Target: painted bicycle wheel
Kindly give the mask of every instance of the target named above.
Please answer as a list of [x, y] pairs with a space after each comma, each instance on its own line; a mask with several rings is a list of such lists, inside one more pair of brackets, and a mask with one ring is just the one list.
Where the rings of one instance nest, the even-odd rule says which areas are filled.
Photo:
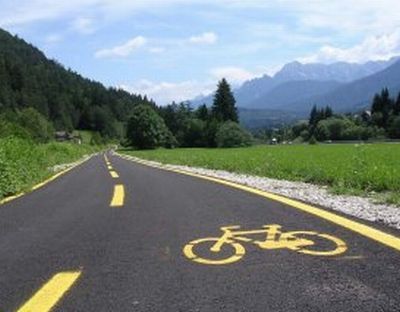
[[[221, 265], [233, 263], [238, 261], [244, 256], [245, 252], [245, 248], [241, 244], [231, 241], [225, 241], [220, 251], [216, 252], [211, 250], [211, 248], [214, 244], [220, 240], [220, 238], [212, 238], [204, 238], [192, 241], [186, 245], [183, 250], [184, 255], [189, 259], [195, 262], [203, 264], [212, 265]], [[204, 253], [204, 255], [200, 255], [199, 253]]]
[[[335, 256], [346, 252], [347, 248], [346, 243], [342, 240], [336, 237], [327, 234], [323, 234], [311, 231], [294, 231], [282, 234], [282, 238], [289, 240], [292, 239], [299, 241], [299, 242], [303, 239], [314, 242], [311, 244], [306, 244], [302, 247], [300, 243], [296, 248], [292, 249], [302, 254], [321, 256]], [[310, 246], [318, 246], [318, 241], [323, 242], [320, 240], [325, 240], [329, 247], [325, 249], [316, 249]]]

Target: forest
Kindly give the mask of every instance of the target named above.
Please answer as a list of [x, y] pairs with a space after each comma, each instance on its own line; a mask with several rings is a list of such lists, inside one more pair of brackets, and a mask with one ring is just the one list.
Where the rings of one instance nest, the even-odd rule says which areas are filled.
[[204, 105], [194, 108], [187, 102], [159, 106], [145, 96], [131, 94], [121, 89], [107, 88], [100, 83], [85, 78], [53, 60], [49, 60], [40, 50], [23, 40], [0, 29], [0, 138], [11, 136], [31, 140], [38, 143], [46, 143], [53, 140], [56, 130], [71, 133], [75, 130], [89, 130], [92, 134], [94, 144], [102, 144], [112, 142], [141, 149], [150, 149], [160, 147], [233, 147], [248, 146], [256, 142], [267, 143], [273, 138], [280, 142], [291, 141], [300, 143], [305, 142], [381, 139], [400, 139], [400, 94], [394, 99], [386, 88], [376, 95], [372, 101], [370, 110], [346, 114], [335, 114], [329, 106], [323, 108], [313, 107], [309, 119], [275, 129], [257, 129], [251, 134], [239, 124], [239, 116], [232, 90], [225, 78], [218, 82], [211, 107]]
[[118, 139], [123, 137], [124, 125], [133, 108], [140, 103], [155, 107], [155, 103], [139, 95], [133, 95], [118, 89], [105, 87], [100, 83], [86, 79], [69, 69], [66, 69], [56, 61], [47, 59], [43, 53], [23, 40], [0, 29], [0, 121], [1, 127], [12, 127], [8, 124], [13, 123], [13, 128], [20, 128], [34, 110], [33, 117], [49, 122], [47, 126], [55, 130], [72, 131], [73, 129], [90, 130], [99, 133], [104, 139]]

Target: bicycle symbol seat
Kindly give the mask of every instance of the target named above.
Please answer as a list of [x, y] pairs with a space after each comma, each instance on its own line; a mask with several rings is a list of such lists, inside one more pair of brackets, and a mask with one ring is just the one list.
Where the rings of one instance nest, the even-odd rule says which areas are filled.
[[[281, 249], [288, 249], [299, 253], [317, 256], [334, 256], [344, 253], [347, 249], [345, 242], [338, 238], [333, 236], [312, 231], [297, 231], [281, 232], [281, 225], [274, 224], [270, 225], [264, 225], [261, 229], [251, 230], [240, 230], [240, 226], [230, 226], [220, 227], [223, 233], [221, 237], [210, 237], [194, 240], [188, 243], [183, 249], [184, 255], [189, 259], [197, 263], [213, 265], [220, 265], [233, 263], [242, 259], [246, 251], [242, 243], [251, 243], [262, 249], [268, 250]], [[261, 241], [250, 238], [247, 236], [265, 234], [267, 239]], [[325, 240], [324, 249], [314, 247]], [[226, 252], [226, 247], [231, 247], [229, 255]], [[206, 255], [202, 256], [198, 254], [201, 253], [209, 254], [209, 259]], [[326, 246], [328, 242], [328, 249]]]

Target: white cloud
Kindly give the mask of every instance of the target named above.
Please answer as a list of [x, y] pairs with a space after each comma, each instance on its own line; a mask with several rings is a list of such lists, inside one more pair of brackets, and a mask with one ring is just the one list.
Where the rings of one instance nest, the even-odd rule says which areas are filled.
[[398, 30], [390, 34], [378, 36], [370, 36], [366, 38], [360, 43], [354, 46], [347, 48], [341, 48], [328, 45], [323, 46], [316, 54], [301, 58], [299, 60], [306, 63], [319, 62], [328, 63], [338, 61], [343, 61], [360, 63], [372, 60], [384, 60], [394, 56], [400, 55], [400, 28]]
[[195, 44], [206, 44], [210, 45], [216, 43], [218, 39], [218, 36], [213, 32], [206, 32], [197, 36], [193, 36], [189, 38], [189, 42]]
[[158, 104], [165, 105], [173, 101], [180, 102], [193, 99], [199, 96], [206, 96], [215, 91], [218, 80], [225, 78], [235, 87], [247, 80], [256, 77], [257, 75], [238, 67], [220, 67], [212, 69], [209, 73], [211, 75], [206, 79], [202, 81], [194, 80], [183, 81], [174, 83], [168, 82], [154, 82], [144, 79], [141, 80], [133, 84], [121, 84], [119, 87], [129, 92], [145, 95], [154, 100]]
[[126, 57], [145, 45], [147, 43], [147, 39], [141, 36], [137, 36], [137, 37], [131, 39], [125, 43], [121, 45], [116, 46], [112, 48], [98, 50], [95, 54], [96, 59], [97, 58], [119, 57]]
[[129, 92], [146, 95], [160, 105], [165, 105], [173, 101], [180, 102], [192, 99], [200, 95], [209, 95], [215, 88], [215, 83], [210, 81], [204, 82], [194, 81], [196, 80], [188, 81], [184, 81], [175, 83], [167, 82], [160, 82], [158, 83], [143, 79], [136, 83], [132, 84], [121, 84], [119, 87]]
[[237, 85], [242, 83], [259, 75], [248, 71], [242, 68], [233, 66], [229, 66], [227, 67], [221, 67], [213, 68], [210, 72], [211, 75], [215, 78], [219, 80], [219, 79], [226, 78], [227, 80], [233, 84]]
[[89, 18], [87, 18], [81, 17], [74, 20], [71, 25], [72, 29], [78, 31], [79, 33], [86, 34], [90, 34], [96, 31], [93, 20]]

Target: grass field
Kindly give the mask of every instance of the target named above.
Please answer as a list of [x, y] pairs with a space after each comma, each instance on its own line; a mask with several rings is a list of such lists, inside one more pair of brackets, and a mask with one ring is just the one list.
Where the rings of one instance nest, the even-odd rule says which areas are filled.
[[186, 165], [214, 169], [219, 169], [228, 171], [288, 180], [301, 181], [330, 186], [332, 191], [339, 193], [363, 194], [367, 193], [372, 194], [380, 200], [386, 202], [400, 204], [400, 144], [333, 144], [329, 145], [256, 146], [248, 148], [224, 149], [179, 149], [167, 150], [163, 149], [144, 151], [122, 151], [131, 155], [164, 163]]
[[18, 193], [26, 190], [35, 184], [55, 173], [50, 169], [55, 165], [60, 164], [69, 163], [77, 160], [86, 154], [91, 154], [100, 148], [87, 145], [80, 145], [69, 143], [60, 143], [54, 142], [46, 144], [35, 144], [26, 140], [14, 138], [5, 138], [0, 140], [0, 198]]

